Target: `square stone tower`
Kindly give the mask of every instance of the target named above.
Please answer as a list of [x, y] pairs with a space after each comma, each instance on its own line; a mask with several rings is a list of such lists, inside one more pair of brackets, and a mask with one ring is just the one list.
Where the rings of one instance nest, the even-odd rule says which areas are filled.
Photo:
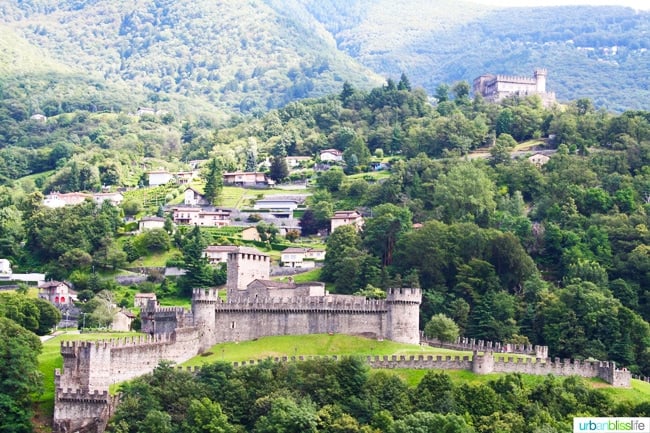
[[270, 273], [270, 257], [254, 248], [248, 247], [238, 247], [235, 251], [228, 252], [227, 269], [227, 292], [228, 296], [236, 296], [238, 290], [246, 290], [248, 284], [257, 279], [262, 280], [268, 280]]

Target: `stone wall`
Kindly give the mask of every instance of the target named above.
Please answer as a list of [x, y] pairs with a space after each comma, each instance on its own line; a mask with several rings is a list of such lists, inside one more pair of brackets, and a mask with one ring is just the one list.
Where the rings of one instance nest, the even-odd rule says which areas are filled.
[[138, 337], [90, 342], [62, 342], [61, 351], [63, 358], [63, 371], [55, 370], [55, 397], [53, 427], [55, 432], [87, 431], [102, 432], [116, 402], [108, 393], [110, 385], [132, 379], [150, 372], [163, 360], [179, 363], [186, 361], [198, 353], [198, 334], [195, 328], [179, 328], [171, 335]]
[[548, 346], [503, 343], [464, 337], [460, 337], [454, 342], [442, 342], [436, 339], [428, 339], [421, 333], [421, 343], [435, 347], [453, 349], [467, 351], [492, 351], [498, 353], [506, 353], [528, 355], [543, 359], [548, 357]]
[[[116, 340], [95, 343], [89, 342], [61, 343], [64, 356], [64, 372], [56, 371], [56, 386], [54, 424], [54, 432], [66, 432], [80, 430], [102, 432], [116, 403], [108, 394], [108, 387], [113, 383], [129, 379], [152, 371], [159, 361], [164, 359], [181, 362], [196, 354], [198, 335], [195, 329], [179, 330], [173, 338], [157, 340], [151, 338]], [[617, 369], [614, 362], [597, 362], [506, 357], [495, 356], [493, 352], [475, 353], [471, 356], [367, 356], [366, 361], [370, 367], [380, 369], [428, 369], [472, 371], [477, 374], [504, 373], [516, 373], [564, 376], [575, 375], [588, 378], [599, 377], [616, 387], [630, 387], [631, 374], [627, 371]], [[317, 357], [275, 357], [274, 362], [293, 362], [319, 358]], [[252, 360], [232, 364], [236, 367], [257, 364], [262, 360]], [[198, 371], [195, 366], [188, 371]], [[337, 361], [336, 355], [329, 358]]]
[[[630, 387], [631, 374], [626, 370], [617, 369], [614, 362], [600, 361], [561, 360], [523, 358], [511, 357], [504, 358], [489, 352], [484, 354], [475, 353], [471, 356], [435, 356], [431, 355], [405, 356], [366, 356], [365, 361], [373, 369], [404, 369], [463, 370], [472, 371], [477, 374], [506, 373], [516, 373], [540, 375], [570, 376], [574, 375], [589, 378], [600, 378], [617, 387]], [[271, 358], [275, 362], [300, 362], [317, 359], [325, 359], [338, 360], [339, 356], [293, 356]], [[233, 363], [234, 368], [255, 365], [265, 361], [260, 359]], [[191, 367], [185, 368], [179, 367], [185, 371], [194, 372], [198, 371], [199, 367]]]

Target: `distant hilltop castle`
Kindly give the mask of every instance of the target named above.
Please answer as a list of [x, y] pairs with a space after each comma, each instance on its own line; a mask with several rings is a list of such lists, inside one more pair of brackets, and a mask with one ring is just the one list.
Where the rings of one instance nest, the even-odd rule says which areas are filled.
[[555, 92], [546, 92], [547, 69], [539, 68], [534, 71], [533, 77], [527, 77], [487, 74], [474, 78], [473, 87], [474, 94], [478, 94], [482, 95], [484, 99], [490, 102], [499, 102], [507, 97], [515, 95], [524, 96], [539, 95], [544, 106], [549, 106], [555, 103]]

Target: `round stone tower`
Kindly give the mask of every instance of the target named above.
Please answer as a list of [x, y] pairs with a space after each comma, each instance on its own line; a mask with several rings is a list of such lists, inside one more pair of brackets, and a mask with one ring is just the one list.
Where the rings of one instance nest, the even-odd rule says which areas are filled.
[[393, 341], [412, 344], [419, 344], [420, 340], [419, 321], [419, 310], [422, 299], [422, 292], [420, 288], [389, 288], [387, 294], [386, 302], [387, 306], [387, 338]]
[[536, 83], [536, 92], [542, 94], [546, 93], [546, 82], [547, 76], [548, 74], [546, 69], [542, 68], [535, 69], [534, 76]]
[[193, 288], [192, 307], [194, 325], [197, 329], [199, 334], [199, 352], [203, 352], [216, 344], [217, 337], [216, 332], [216, 313], [215, 308], [217, 303], [221, 302], [218, 296], [218, 290], [213, 288], [207, 289]]
[[227, 294], [229, 297], [237, 295], [237, 291], [245, 291], [249, 283], [256, 279], [265, 280], [269, 280], [270, 270], [270, 257], [254, 248], [248, 247], [240, 247], [228, 253], [227, 268]]

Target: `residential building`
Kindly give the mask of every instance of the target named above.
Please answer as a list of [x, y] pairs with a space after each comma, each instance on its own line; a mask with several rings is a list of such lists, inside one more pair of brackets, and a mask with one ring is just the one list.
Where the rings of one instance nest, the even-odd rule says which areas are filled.
[[155, 293], [136, 293], [134, 297], [134, 307], [137, 308], [144, 308], [146, 307], [148, 302], [151, 301], [155, 303], [157, 302], [157, 297]]
[[539, 153], [537, 153], [527, 158], [529, 159], [527, 160], [529, 161], [534, 165], [539, 168], [547, 163], [550, 159], [550, 157], [546, 155]]
[[174, 223], [182, 225], [194, 225], [210, 227], [221, 227], [230, 225], [230, 212], [225, 210], [210, 210], [197, 207], [178, 207], [173, 209], [173, 219]]
[[46, 196], [43, 201], [43, 206], [50, 208], [58, 208], [66, 206], [77, 205], [83, 203], [87, 199], [93, 199], [93, 195], [79, 192], [63, 193], [56, 192], [52, 192]]
[[183, 184], [188, 184], [193, 181], [193, 180], [199, 176], [199, 171], [197, 170], [192, 170], [190, 171], [180, 171], [176, 173], [175, 172], [175, 177], [178, 183], [178, 184], [185, 185]]
[[315, 267], [316, 262], [324, 260], [325, 256], [325, 250], [309, 248], [294, 247], [290, 247], [282, 251], [280, 260], [283, 267], [306, 268], [311, 268]]
[[250, 226], [241, 231], [240, 235], [243, 240], [257, 241], [261, 241], [261, 238], [257, 229], [255, 226]]
[[111, 326], [111, 331], [123, 332], [127, 332], [132, 330], [132, 324], [136, 317], [132, 312], [126, 309], [121, 309], [114, 314], [113, 319]]
[[147, 173], [148, 177], [149, 186], [158, 186], [167, 184], [170, 180], [174, 179], [173, 174], [165, 170], [154, 170], [156, 171], [151, 171]]
[[210, 204], [203, 194], [191, 187], [187, 187], [184, 192], [184, 204], [189, 206], [193, 206], [208, 205]]
[[12, 274], [11, 263], [6, 259], [0, 259], [0, 279], [7, 279], [11, 278]]
[[207, 259], [209, 264], [214, 265], [221, 263], [226, 263], [228, 258], [228, 253], [235, 251], [239, 248], [233, 245], [210, 245], [203, 250], [203, 256]]
[[276, 184], [272, 180], [267, 178], [265, 174], [261, 172], [232, 172], [228, 173], [223, 173], [223, 180], [224, 184], [252, 187], [259, 186], [268, 186]]
[[35, 122], [42, 123], [46, 123], [47, 119], [47, 118], [45, 115], [41, 114], [32, 114], [34, 115], [30, 116], [30, 120], [37, 121]]
[[299, 204], [299, 200], [280, 197], [267, 197], [256, 201], [254, 205], [254, 209], [259, 210], [277, 210], [288, 211], [292, 212], [297, 208]]
[[345, 225], [354, 225], [359, 232], [363, 226], [364, 220], [362, 216], [356, 211], [336, 211], [331, 219], [331, 223], [330, 234], [338, 227]]
[[94, 193], [92, 196], [93, 200], [99, 205], [108, 200], [113, 206], [119, 206], [122, 202], [124, 200], [124, 196], [119, 192], [110, 192], [108, 193]]
[[47, 281], [38, 285], [39, 291], [38, 297], [46, 300], [58, 306], [63, 305], [71, 305], [75, 299], [76, 301], [76, 292], [71, 289], [66, 283], [57, 281]]
[[339, 162], [343, 160], [343, 154], [340, 150], [334, 149], [325, 149], [320, 152], [320, 160], [323, 162]]
[[295, 168], [303, 164], [303, 165], [308, 163], [313, 160], [313, 158], [309, 156], [288, 156], [284, 159], [286, 159], [287, 166], [291, 169]]
[[138, 223], [138, 231], [142, 232], [142, 231], [146, 230], [157, 229], [163, 229], [165, 224], [165, 218], [161, 217], [153, 216], [147, 216], [140, 219]]

